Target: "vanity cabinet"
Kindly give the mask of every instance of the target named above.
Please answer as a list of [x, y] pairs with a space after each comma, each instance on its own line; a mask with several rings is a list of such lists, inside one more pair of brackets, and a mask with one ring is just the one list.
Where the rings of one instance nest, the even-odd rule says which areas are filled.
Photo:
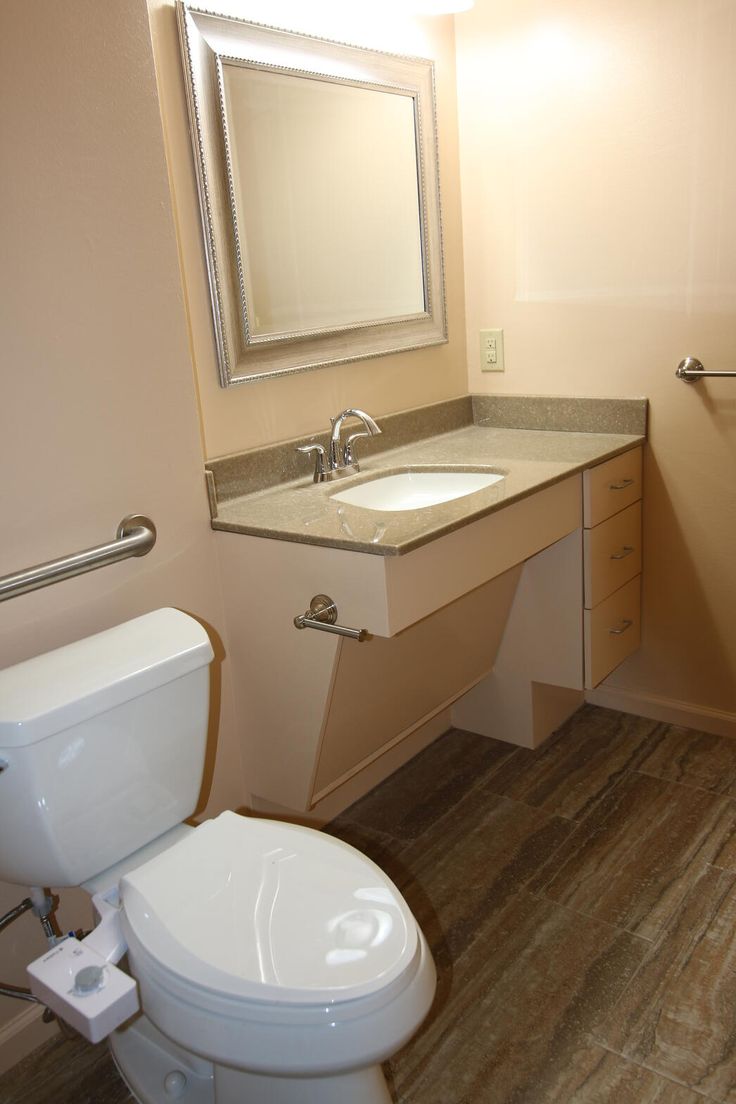
[[[582, 701], [581, 475], [575, 474], [401, 556], [378, 556], [342, 549], [219, 532], [216, 541], [228, 594], [230, 659], [238, 675], [233, 684], [240, 714], [250, 719], [245, 767], [250, 788], [259, 811], [310, 810], [409, 738], [495, 671], [493, 701], [514, 726], [509, 739], [522, 743], [530, 730], [538, 743]], [[363, 643], [312, 630], [295, 631], [294, 619], [319, 592], [334, 599], [341, 624], [363, 628], [372, 635]], [[493, 736], [506, 727], [498, 712], [492, 714]], [[487, 714], [486, 701], [478, 700], [479, 713]]]
[[629, 655], [640, 646], [640, 631], [642, 450], [637, 448], [587, 470], [583, 477], [584, 563], [585, 689], [593, 689]]
[[[309, 542], [225, 529], [216, 535], [228, 597], [229, 658], [237, 675], [233, 683], [239, 715], [249, 718], [244, 760], [253, 808], [271, 814], [300, 812], [306, 820], [326, 820], [394, 770], [450, 725], [524, 746], [537, 747], [584, 701], [585, 688], [592, 688], [638, 646], [641, 557], [641, 448], [633, 448], [598, 464], [562, 477], [534, 459], [510, 457], [506, 486], [514, 498], [495, 509], [398, 554], [370, 554], [329, 541]], [[364, 642], [313, 630], [296, 631], [294, 621], [317, 594], [328, 594], [337, 607], [339, 624], [367, 630]], [[309, 497], [324, 526], [341, 517], [325, 494]], [[305, 488], [274, 499], [293, 503]], [[312, 516], [302, 522], [311, 537]]]

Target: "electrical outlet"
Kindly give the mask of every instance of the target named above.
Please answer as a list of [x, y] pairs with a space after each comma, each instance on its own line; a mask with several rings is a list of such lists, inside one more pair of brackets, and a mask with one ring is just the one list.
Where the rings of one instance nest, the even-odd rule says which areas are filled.
[[505, 372], [503, 329], [487, 329], [480, 331], [480, 352], [481, 372]]

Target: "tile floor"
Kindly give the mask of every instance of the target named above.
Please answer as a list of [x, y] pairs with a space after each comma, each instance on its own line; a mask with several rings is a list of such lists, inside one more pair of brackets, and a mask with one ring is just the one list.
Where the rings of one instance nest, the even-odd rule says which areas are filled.
[[[736, 1104], [736, 742], [586, 705], [538, 751], [529, 751], [454, 730], [334, 821], [327, 830], [363, 849], [385, 868], [403, 892], [428, 937], [439, 971], [438, 999], [421, 1033], [391, 1062], [389, 1074], [398, 1104], [703, 1104], [704, 1100]], [[129, 1104], [131, 1099], [102, 1048], [61, 1040], [48, 1044], [0, 1080], [1, 1104]]]

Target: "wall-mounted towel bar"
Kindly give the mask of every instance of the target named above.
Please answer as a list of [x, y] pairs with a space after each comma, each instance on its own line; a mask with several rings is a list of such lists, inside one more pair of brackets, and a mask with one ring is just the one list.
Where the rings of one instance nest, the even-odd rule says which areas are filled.
[[294, 624], [298, 629], [311, 628], [347, 637], [362, 642], [368, 635], [366, 630], [337, 625], [337, 608], [334, 602], [328, 595], [318, 594], [312, 598], [309, 609], [305, 613], [294, 618]]
[[115, 539], [111, 542], [35, 566], [16, 573], [0, 577], [0, 602], [8, 599], [133, 556], [143, 556], [151, 550], [156, 540], [156, 530], [153, 522], [147, 517], [135, 514], [127, 516], [120, 522]]
[[705, 370], [703, 364], [699, 359], [692, 357], [687, 357], [681, 361], [676, 371], [677, 378], [689, 383], [694, 383], [705, 377], [728, 378], [736, 378], [736, 371], [711, 371]]

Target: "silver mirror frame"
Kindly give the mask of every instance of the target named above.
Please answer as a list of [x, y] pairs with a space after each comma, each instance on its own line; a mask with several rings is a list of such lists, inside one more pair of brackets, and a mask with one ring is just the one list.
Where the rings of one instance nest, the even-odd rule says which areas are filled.
[[[240, 20], [191, 6], [184, 0], [177, 0], [177, 14], [182, 52], [220, 378], [223, 387], [445, 343], [447, 339], [433, 63], [429, 60], [380, 52]], [[396, 91], [414, 97], [426, 308], [425, 312], [411, 317], [371, 322], [254, 342], [249, 336], [243, 276], [227, 146], [227, 125], [222, 103], [220, 74], [222, 61], [249, 63], [302, 75], [317, 74], [337, 82]]]

